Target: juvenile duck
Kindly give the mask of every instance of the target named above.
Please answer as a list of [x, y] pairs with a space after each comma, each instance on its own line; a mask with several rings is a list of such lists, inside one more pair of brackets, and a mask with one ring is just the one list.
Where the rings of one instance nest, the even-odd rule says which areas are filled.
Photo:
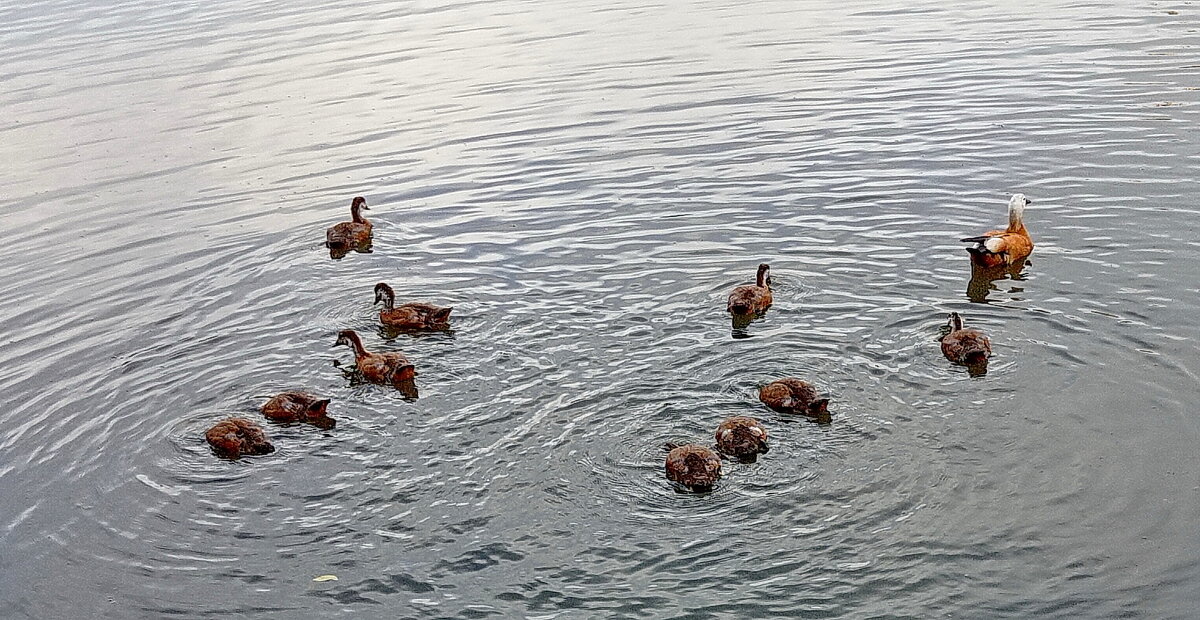
[[814, 418], [819, 422], [828, 423], [831, 417], [828, 411], [829, 398], [818, 398], [818, 392], [812, 384], [797, 378], [788, 377], [774, 381], [762, 387], [759, 394], [760, 401], [776, 411], [803, 415]]
[[327, 237], [326, 246], [332, 250], [346, 250], [367, 245], [372, 239], [372, 223], [360, 214], [362, 210], [369, 210], [364, 197], [359, 196], [353, 199], [351, 207], [352, 221], [339, 223], [327, 229]]
[[273, 397], [264, 404], [261, 409], [264, 415], [269, 419], [280, 422], [305, 422], [322, 429], [331, 429], [336, 425], [336, 421], [328, 416], [326, 410], [331, 399], [322, 399], [309, 393], [298, 391], [280, 393]]
[[770, 268], [768, 264], [763, 263], [758, 266], [756, 278], [756, 284], [739, 286], [732, 291], [728, 298], [727, 311], [735, 315], [758, 314], [763, 312], [770, 307], [773, 301], [771, 286]]
[[966, 365], [975, 365], [985, 363], [991, 355], [990, 339], [978, 330], [964, 329], [961, 316], [956, 312], [951, 312], [947, 324], [950, 330], [941, 340], [941, 349], [945, 357], [953, 362]]
[[688, 444], [679, 446], [667, 445], [670, 449], [665, 462], [667, 478], [695, 492], [702, 492], [711, 490], [721, 476], [721, 461], [719, 456], [711, 449], [696, 444]]
[[237, 459], [244, 455], [259, 455], [274, 452], [274, 446], [268, 441], [262, 428], [250, 420], [243, 418], [228, 418], [217, 423], [205, 432], [205, 438], [219, 456], [230, 459]]
[[391, 384], [399, 388], [404, 381], [413, 379], [416, 375], [415, 366], [400, 352], [372, 353], [367, 351], [357, 333], [352, 330], [344, 330], [339, 333], [334, 346], [345, 345], [349, 346], [354, 350], [356, 367], [366, 380], [376, 383], [385, 384]]
[[448, 319], [453, 307], [440, 307], [432, 304], [415, 302], [407, 303], [395, 308], [395, 293], [389, 285], [381, 282], [375, 286], [375, 303], [383, 302], [384, 308], [380, 310], [379, 317], [382, 324], [389, 327], [409, 329], [426, 329], [431, 330], [444, 329], [448, 328]]
[[990, 231], [980, 236], [965, 238], [961, 241], [974, 243], [974, 246], [966, 248], [974, 265], [986, 268], [1010, 266], [1023, 260], [1031, 254], [1034, 245], [1023, 223], [1023, 212], [1026, 205], [1033, 203], [1024, 194], [1018, 193], [1012, 196], [1008, 205], [1008, 225], [1006, 229]]
[[718, 449], [723, 453], [744, 460], [752, 460], [760, 453], [766, 453], [769, 449], [767, 445], [768, 433], [758, 420], [744, 416], [734, 416], [721, 423], [715, 433]]

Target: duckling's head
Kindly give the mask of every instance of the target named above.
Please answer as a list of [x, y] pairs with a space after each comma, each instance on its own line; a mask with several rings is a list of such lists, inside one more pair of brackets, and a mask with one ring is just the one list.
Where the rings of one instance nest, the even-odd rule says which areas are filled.
[[389, 306], [394, 302], [395, 295], [393, 290], [387, 283], [380, 282], [374, 286], [375, 298], [374, 303], [376, 304], [382, 301]]
[[355, 331], [351, 330], [343, 330], [338, 333], [338, 338], [333, 346], [336, 347], [341, 345], [345, 345], [354, 348], [359, 339]]
[[756, 279], [758, 286], [764, 286], [769, 288], [772, 282], [770, 275], [770, 266], [766, 263], [761, 263], [758, 267]]
[[963, 329], [963, 322], [961, 316], [956, 312], [951, 312], [949, 315], [947, 324], [951, 332], [957, 331]]
[[359, 196], [352, 199], [352, 210], [370, 210], [366, 203], [365, 197]]

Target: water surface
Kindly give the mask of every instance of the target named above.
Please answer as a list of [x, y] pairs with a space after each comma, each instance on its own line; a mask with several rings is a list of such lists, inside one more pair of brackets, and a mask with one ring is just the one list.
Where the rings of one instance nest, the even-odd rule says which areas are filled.
[[[1200, 282], [1196, 197], [1200, 191], [1200, 20], [1193, 2], [913, 3], [566, 3], [164, 2], [151, 6], [65, 1], [1, 8], [1, 190], [0, 395], [0, 616], [17, 618], [306, 617], [514, 618], [589, 617], [1192, 617], [1200, 604], [1200, 467], [1195, 462]], [[676, 494], [660, 471], [664, 441], [707, 441], [724, 416], [757, 415], [771, 431], [773, 450], [753, 465], [730, 464], [713, 494]], [[297, 386], [332, 397], [337, 429], [268, 425], [277, 453], [231, 463], [214, 458], [200, 435], [224, 415], [252, 416], [270, 394]], [[960, 239], [1000, 225], [1010, 191], [1034, 198], [1026, 219], [1038, 248], [1018, 277], [973, 283]], [[405, 351], [419, 366], [420, 399], [349, 381], [332, 362], [351, 358], [331, 344], [348, 327], [374, 348]], [[370, 301], [377, 281], [391, 282], [399, 297], [455, 305], [453, 331], [419, 336], [380, 333]], [[757, 386], [785, 374], [810, 378], [833, 396], [831, 426], [771, 414], [756, 402]], [[949, 310], [991, 335], [995, 354], [986, 375], [974, 378], [941, 358], [936, 338]], [[332, 261], [321, 246], [324, 228], [346, 218], [352, 196], [367, 196], [375, 226], [374, 252]], [[773, 266], [776, 303], [763, 320], [732, 330], [723, 297], [765, 260]]]

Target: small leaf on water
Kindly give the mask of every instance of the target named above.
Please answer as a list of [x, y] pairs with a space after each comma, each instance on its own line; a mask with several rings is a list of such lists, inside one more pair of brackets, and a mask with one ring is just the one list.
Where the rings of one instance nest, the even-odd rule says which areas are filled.
[[316, 582], [337, 581], [338, 577], [336, 575], [328, 574], [326, 575], [322, 575], [314, 578], [312, 581]]

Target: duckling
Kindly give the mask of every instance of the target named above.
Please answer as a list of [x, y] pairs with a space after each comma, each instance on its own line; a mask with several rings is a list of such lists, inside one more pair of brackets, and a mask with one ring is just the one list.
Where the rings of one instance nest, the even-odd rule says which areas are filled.
[[217, 423], [205, 432], [205, 438], [219, 456], [230, 459], [237, 459], [244, 455], [259, 455], [274, 452], [274, 446], [268, 441], [262, 427], [247, 419], [234, 417], [226, 419]]
[[990, 356], [991, 350], [990, 339], [980, 331], [972, 329], [964, 329], [962, 317], [956, 312], [951, 312], [947, 324], [950, 330], [941, 340], [941, 349], [945, 357], [952, 362], [967, 365], [985, 364]]
[[372, 353], [367, 351], [357, 333], [352, 330], [344, 330], [339, 332], [335, 347], [343, 344], [349, 346], [354, 350], [356, 367], [366, 380], [376, 383], [385, 384], [391, 384], [398, 388], [403, 389], [403, 382], [413, 379], [416, 375], [415, 366], [400, 352]]
[[728, 298], [727, 311], [735, 315], [758, 314], [767, 310], [771, 305], [773, 301], [771, 286], [770, 268], [768, 264], [763, 263], [758, 266], [755, 285], [747, 285], [739, 286], [732, 291]]
[[712, 449], [694, 444], [690, 444], [677, 446], [668, 444], [670, 449], [665, 462], [667, 478], [694, 492], [703, 492], [711, 490], [721, 476], [721, 459]]
[[327, 229], [327, 237], [326, 246], [332, 250], [345, 250], [362, 247], [370, 243], [372, 236], [372, 223], [360, 214], [362, 210], [370, 210], [364, 198], [360, 196], [353, 199], [351, 207], [352, 221], [339, 223]]
[[431, 330], [444, 329], [448, 328], [448, 319], [453, 307], [440, 307], [432, 304], [413, 302], [394, 307], [395, 297], [394, 291], [388, 284], [381, 282], [375, 286], [375, 303], [383, 302], [384, 308], [380, 310], [379, 317], [384, 326], [408, 329], [427, 329]]
[[269, 419], [280, 422], [306, 422], [322, 429], [333, 429], [337, 422], [328, 416], [326, 412], [330, 399], [322, 399], [309, 393], [298, 391], [279, 393], [262, 405], [261, 409], [264, 415]]
[[728, 419], [720, 424], [715, 434], [718, 449], [723, 453], [737, 458], [744, 461], [752, 461], [760, 453], [765, 453], [769, 450], [767, 443], [768, 433], [758, 420], [744, 416], [736, 416]]
[[1023, 223], [1023, 212], [1026, 205], [1032, 203], [1023, 193], [1017, 193], [1012, 196], [1008, 205], [1008, 225], [1006, 229], [990, 231], [980, 236], [965, 238], [961, 241], [975, 243], [974, 246], [966, 248], [974, 265], [986, 268], [1010, 266], [1026, 259], [1032, 252], [1034, 245]]
[[774, 381], [762, 387], [759, 394], [760, 401], [778, 412], [798, 414], [813, 418], [822, 423], [830, 423], [831, 416], [828, 410], [829, 398], [818, 398], [818, 392], [812, 384], [797, 378], [788, 377]]

